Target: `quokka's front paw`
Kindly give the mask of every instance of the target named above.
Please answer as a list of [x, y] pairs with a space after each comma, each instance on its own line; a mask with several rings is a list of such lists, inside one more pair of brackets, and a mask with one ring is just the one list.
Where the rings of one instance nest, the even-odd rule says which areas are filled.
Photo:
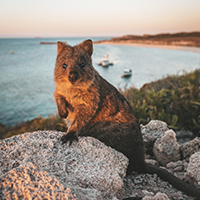
[[78, 136], [77, 136], [75, 131], [71, 131], [61, 137], [61, 140], [63, 144], [67, 142], [68, 140], [69, 142], [69, 147], [71, 145], [74, 140], [78, 141]]

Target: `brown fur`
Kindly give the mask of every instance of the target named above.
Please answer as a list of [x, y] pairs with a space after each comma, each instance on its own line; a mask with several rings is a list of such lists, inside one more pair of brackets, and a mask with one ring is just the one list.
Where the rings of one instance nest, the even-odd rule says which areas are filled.
[[[92, 63], [91, 56], [93, 52], [92, 40], [87, 40], [73, 47], [60, 42], [57, 45], [58, 52], [54, 74], [55, 86], [56, 84], [54, 95], [59, 115], [63, 118], [67, 118], [71, 123], [66, 134], [61, 139], [63, 143], [69, 141], [70, 145], [74, 140], [78, 140], [78, 136], [91, 136], [96, 138], [126, 155], [129, 159], [129, 165], [127, 171], [127, 175], [132, 173], [132, 171], [142, 172], [159, 173], [163, 174], [162, 170], [146, 165], [144, 159], [143, 142], [139, 124], [132, 108], [123, 96], [115, 88], [99, 75], [97, 71], [93, 68]], [[168, 178], [168, 172], [164, 172], [163, 178]], [[172, 182], [176, 182], [176, 179], [171, 178]], [[179, 181], [177, 185], [181, 185]]]

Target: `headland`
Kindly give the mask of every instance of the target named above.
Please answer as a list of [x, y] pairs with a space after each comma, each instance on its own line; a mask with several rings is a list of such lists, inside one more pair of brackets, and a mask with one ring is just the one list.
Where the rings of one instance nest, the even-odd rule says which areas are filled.
[[142, 47], [159, 48], [165, 49], [180, 50], [193, 52], [200, 53], [200, 32], [193, 32], [187, 33], [184, 32], [180, 33], [169, 34], [169, 33], [164, 34], [148, 35], [146, 34], [142, 36], [134, 35], [127, 35], [119, 37], [112, 38], [109, 40], [104, 40], [93, 42], [96, 44], [102, 44], [117, 45], [121, 45], [138, 47]]

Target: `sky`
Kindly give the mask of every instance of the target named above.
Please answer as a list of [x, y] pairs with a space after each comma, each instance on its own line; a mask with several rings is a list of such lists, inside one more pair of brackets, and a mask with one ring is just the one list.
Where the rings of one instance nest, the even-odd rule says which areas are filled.
[[102, 37], [112, 37], [130, 34], [138, 35], [149, 34], [168, 33], [183, 32], [200, 31], [200, 0], [0, 0], [0, 38], [21, 37]]

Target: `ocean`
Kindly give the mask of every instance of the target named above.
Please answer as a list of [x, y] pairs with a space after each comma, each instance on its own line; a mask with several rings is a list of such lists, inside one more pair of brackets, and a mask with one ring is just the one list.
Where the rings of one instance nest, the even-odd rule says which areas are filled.
[[[50, 42], [65, 41], [71, 45], [75, 45], [88, 38], [33, 38], [31, 39], [0, 39], [0, 124], [13, 125], [38, 117], [36, 116], [46, 117], [51, 114], [56, 114], [57, 112], [55, 103], [53, 99], [54, 87], [53, 75], [55, 64], [57, 48], [55, 44], [49, 45], [40, 45], [40, 42]], [[175, 50], [140, 47], [123, 46], [98, 44], [99, 45], [94, 45], [94, 52], [92, 58], [94, 67], [99, 73], [102, 76], [117, 88], [121, 88], [133, 86], [140, 88], [144, 84], [162, 78], [167, 75], [180, 74], [184, 71], [192, 71], [200, 67], [200, 54], [196, 53]], [[102, 61], [102, 56], [109, 53], [109, 60], [115, 64], [106, 68], [98, 65], [98, 63]], [[129, 78], [121, 78], [124, 69], [132, 69], [132, 76]], [[110, 38], [91, 38], [95, 41]], [[13, 50], [13, 54], [9, 53]]]

